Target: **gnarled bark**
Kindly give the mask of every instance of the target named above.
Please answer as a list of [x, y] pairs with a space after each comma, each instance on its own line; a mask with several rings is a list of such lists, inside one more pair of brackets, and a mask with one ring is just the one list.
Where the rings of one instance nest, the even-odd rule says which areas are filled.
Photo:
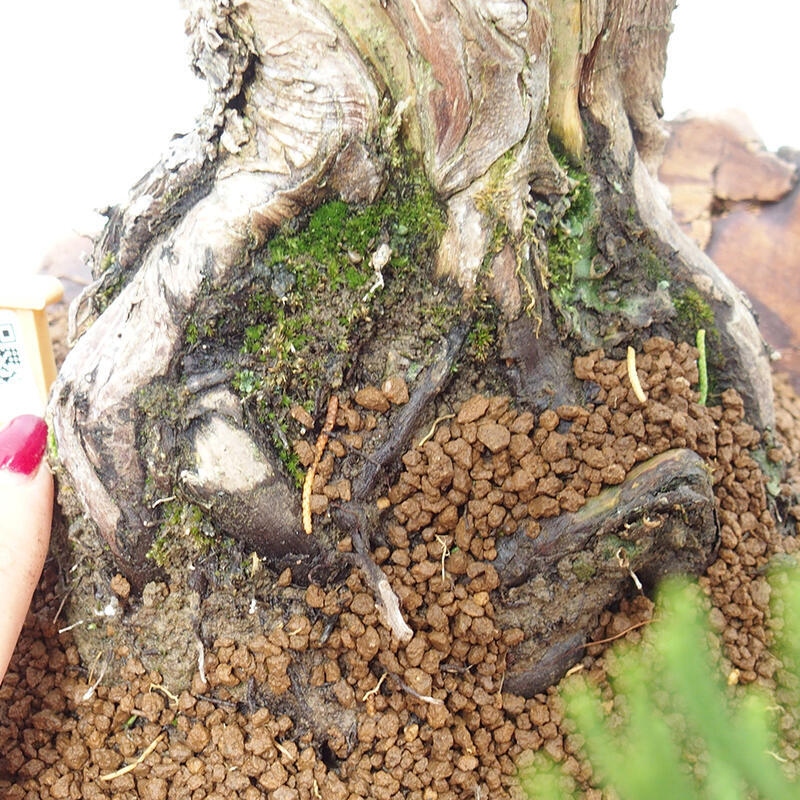
[[[277, 569], [291, 562], [294, 576], [335, 575], [334, 528], [315, 540], [302, 533], [299, 493], [281, 465], [268, 429], [232, 389], [232, 375], [253, 365], [231, 346], [196, 345], [197, 329], [235, 316], [255, 291], [271, 293], [277, 308], [290, 293], [275, 287], [287, 276], [261, 269], [258, 255], [280, 231], [302, 228], [310, 210], [335, 197], [360, 208], [376, 201], [416, 162], [446, 221], [432, 263], [411, 265], [449, 309], [451, 322], [411, 382], [411, 403], [391, 417], [382, 442], [373, 443], [353, 499], [374, 516], [377, 478], [391, 473], [411, 436], [433, 417], [434, 402], [445, 391], [462, 398], [477, 381], [475, 370], [463, 370], [463, 341], [481, 306], [491, 306], [498, 322], [491, 381], [503, 381], [521, 408], [585, 402], [585, 389], [572, 376], [572, 357], [600, 344], [615, 347], [680, 330], [670, 292], [695, 288], [716, 315], [719, 387], [736, 386], [757, 426], [771, 424], [768, 362], [751, 314], [734, 286], [676, 229], [649, 170], [661, 150], [660, 95], [672, 2], [632, 5], [618, 0], [528, 4], [511, 0], [400, 0], [384, 5], [358, 0], [252, 1], [192, 0], [189, 21], [194, 65], [210, 84], [210, 103], [193, 132], [173, 142], [166, 156], [135, 186], [127, 206], [114, 209], [93, 257], [96, 280], [73, 309], [76, 342], [58, 378], [50, 409], [59, 450], [59, 474], [108, 546], [114, 564], [139, 588], [160, 572], [148, 555], [165, 520], [166, 497], [194, 502], [206, 510], [216, 529], [255, 550]], [[567, 320], [551, 305], [547, 242], [564, 218], [574, 184], [551, 151], [550, 133], [585, 174], [597, 207], [585, 220], [606, 276], [593, 274], [591, 295], [613, 289], [615, 302], [574, 301]], [[525, 671], [518, 684], [529, 691], [557, 677], [603, 605], [624, 590], [625, 571], [592, 595], [582, 615], [555, 613], [543, 628], [560, 630], [519, 657], [555, 666]], [[678, 504], [691, 504], [690, 522], [668, 524], [689, 529], [699, 542], [688, 557], [654, 547], [638, 570], [699, 569], [713, 550], [715, 537], [709, 490], [696, 491], [697, 465], [680, 455]], [[349, 360], [331, 369], [329, 385], [306, 387], [318, 413], [332, 388], [341, 393], [383, 378], [373, 366], [396, 357], [385, 332], [368, 322]], [[557, 555], [590, 548], [578, 513], [558, 518], [534, 545], [509, 537], [500, 563], [538, 564], [544, 543], [564, 540]], [[354, 263], [374, 263], [376, 284], [354, 304], [359, 320], [394, 319], [377, 301], [384, 278], [377, 256], [380, 235], [351, 256]], [[657, 487], [644, 488], [630, 477], [628, 486], [653, 496], [629, 501], [642, 510], [657, 507]], [[645, 255], [659, 262], [659, 276], [633, 280]], [[420, 326], [410, 299], [405, 328], [393, 333], [411, 338]], [[404, 281], [390, 264], [387, 280]]]

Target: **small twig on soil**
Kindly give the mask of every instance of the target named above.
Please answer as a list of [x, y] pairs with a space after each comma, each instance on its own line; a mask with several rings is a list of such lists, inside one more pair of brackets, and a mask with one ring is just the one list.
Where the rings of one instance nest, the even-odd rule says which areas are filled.
[[638, 622], [632, 625], [620, 632], [610, 637], [605, 638], [588, 642], [574, 649], [578, 650], [587, 648], [593, 646], [607, 644], [623, 637], [633, 631], [652, 623], [655, 619], [649, 619]]
[[176, 703], [178, 702], [179, 698], [171, 692], [164, 686], [161, 684], [157, 684], [151, 683], [149, 687], [149, 692], [158, 691], [164, 694], [171, 702]]
[[198, 669], [201, 681], [204, 685], [208, 683], [205, 668], [205, 652], [203, 643], [200, 637], [196, 635], [196, 642], [198, 653]]
[[621, 547], [616, 551], [616, 556], [620, 567], [628, 572], [639, 592], [643, 592], [643, 585], [638, 577], [631, 567], [629, 557], [625, 549]]
[[[108, 665], [108, 660], [104, 661], [104, 662], [96, 680], [91, 684], [82, 697], [80, 701], [87, 701], [93, 697], [95, 691], [105, 675]], [[89, 676], [89, 680], [91, 680], [94, 669], [102, 654], [101, 652], [98, 652], [90, 670]]]
[[[75, 587], [75, 584], [72, 584], [66, 591], [60, 602], [57, 610], [52, 620], [52, 624], [55, 624], [59, 617], [69, 596]], [[64, 629], [60, 629], [58, 633], [62, 633]]]
[[367, 699], [371, 696], [377, 695], [388, 673], [384, 672], [380, 677], [376, 685], [365, 693], [362, 698], [362, 702], [366, 702]]
[[311, 499], [313, 484], [317, 469], [321, 460], [330, 435], [333, 429], [338, 409], [338, 398], [332, 394], [329, 399], [324, 423], [316, 443], [314, 459], [305, 476], [302, 495], [302, 515], [303, 527], [307, 535], [311, 534], [313, 530], [311, 507]]
[[418, 442], [417, 447], [420, 448], [429, 440], [434, 436], [437, 426], [442, 422], [456, 417], [454, 413], [447, 413], [436, 418], [427, 434]]
[[632, 346], [628, 346], [627, 351], [627, 369], [630, 382], [634, 393], [638, 401], [643, 404], [647, 401], [647, 397], [642, 388], [636, 368], [636, 352]]
[[232, 710], [236, 710], [239, 706], [237, 702], [228, 701], [208, 695], [202, 694], [195, 695], [196, 699], [205, 701], [217, 706]]
[[85, 624], [85, 620], [81, 619], [72, 624], [58, 629], [58, 633], [61, 634], [68, 632], [80, 626], [81, 625]]
[[354, 552], [352, 556], [355, 562], [362, 570], [368, 584], [379, 601], [378, 612], [382, 622], [395, 634], [401, 643], [406, 643], [413, 638], [413, 631], [406, 623], [401, 613], [398, 598], [385, 575], [375, 562], [370, 557], [363, 534], [356, 524], [351, 531]]
[[419, 693], [411, 687], [406, 684], [396, 675], [392, 672], [392, 676], [397, 682], [402, 690], [417, 699], [428, 704], [440, 706], [444, 705], [444, 701], [438, 698], [435, 698], [429, 695], [424, 695]]
[[99, 776], [99, 780], [106, 781], [110, 781], [116, 778], [124, 775], [131, 771], [144, 761], [147, 757], [166, 736], [166, 732], [162, 731], [147, 747], [136, 760], [113, 772]]
[[291, 751], [279, 742], [275, 741], [274, 743], [276, 748], [284, 755], [291, 760], [293, 757]]
[[450, 553], [447, 543], [443, 537], [437, 534], [435, 537], [436, 541], [442, 546], [441, 561], [441, 573], [442, 581], [446, 582], [446, 575], [445, 562], [447, 557], [449, 557]]

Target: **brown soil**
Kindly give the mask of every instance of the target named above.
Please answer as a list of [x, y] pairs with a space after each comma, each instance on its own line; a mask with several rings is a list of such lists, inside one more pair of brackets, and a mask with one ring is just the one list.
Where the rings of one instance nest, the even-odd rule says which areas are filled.
[[[81, 663], [71, 631], [59, 631], [64, 579], [49, 561], [8, 674], [0, 690], [0, 788], [8, 798], [247, 798], [351, 800], [357, 798], [464, 799], [520, 797], [515, 776], [541, 750], [556, 758], [588, 797], [600, 797], [555, 687], [528, 699], [502, 690], [508, 655], [522, 631], [503, 627], [494, 615], [496, 535], [524, 524], [535, 538], [538, 518], [576, 508], [604, 485], [618, 483], [635, 463], [674, 446], [696, 448], [712, 466], [722, 536], [719, 556], [700, 581], [711, 601], [711, 620], [725, 642], [726, 671], [738, 670], [738, 681], [772, 684], [777, 663], [767, 650], [768, 591], [762, 568], [775, 553], [795, 551], [794, 504], [800, 473], [793, 460], [777, 498], [770, 494], [752, 452], [760, 437], [744, 421], [741, 400], [730, 390], [710, 409], [696, 405], [694, 349], [652, 339], [639, 359], [639, 372], [650, 402], [640, 407], [625, 380], [625, 365], [597, 353], [576, 362], [576, 375], [600, 386], [594, 407], [549, 409], [538, 417], [514, 410], [507, 398], [474, 396], [436, 425], [429, 439], [403, 456], [404, 471], [379, 504], [391, 509], [385, 544], [372, 553], [398, 596], [415, 635], [403, 645], [384, 626], [371, 588], [356, 569], [339, 586], [307, 588], [304, 613], [296, 613], [243, 644], [221, 637], [209, 645], [188, 689], [172, 695], [169, 676], [147, 670], [138, 657], [129, 657], [119, 673], [98, 682], [101, 663]], [[336, 474], [336, 459], [368, 433], [370, 421], [388, 402], [405, 402], [404, 386], [396, 384], [364, 393], [339, 409], [339, 431], [320, 465], [311, 506], [321, 523], [328, 504], [349, 497], [350, 484]], [[764, 450], [767, 459], [778, 463], [800, 449], [800, 401], [783, 379], [776, 380], [779, 442]], [[593, 641], [615, 638], [652, 614], [652, 602], [635, 592], [603, 615]], [[601, 684], [606, 680], [603, 646], [589, 646], [579, 665]], [[314, 731], [300, 721], [322, 695], [328, 704], [316, 705]], [[791, 536], [782, 536], [774, 522], [777, 512], [791, 521]], [[111, 587], [123, 603], [130, 587], [119, 577]], [[468, 530], [463, 523], [465, 507], [476, 523]], [[311, 447], [298, 445], [301, 457], [312, 459]], [[326, 707], [338, 709], [326, 722]]]

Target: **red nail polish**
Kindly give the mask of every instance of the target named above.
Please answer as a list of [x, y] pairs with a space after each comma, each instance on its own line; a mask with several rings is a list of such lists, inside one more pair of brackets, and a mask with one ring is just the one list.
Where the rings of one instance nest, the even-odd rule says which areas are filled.
[[32, 475], [38, 467], [43, 457], [47, 441], [47, 425], [43, 419], [34, 415], [27, 414], [16, 417], [0, 432], [0, 468], [27, 475]]

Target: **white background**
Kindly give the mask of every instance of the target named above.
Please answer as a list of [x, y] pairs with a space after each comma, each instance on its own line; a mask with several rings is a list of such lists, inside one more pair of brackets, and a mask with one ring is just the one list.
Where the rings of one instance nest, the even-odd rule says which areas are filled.
[[[0, 73], [2, 169], [2, 273], [7, 280], [22, 269], [35, 270], [52, 245], [74, 233], [91, 230], [98, 218], [91, 211], [124, 200], [127, 190], [156, 160], [173, 134], [189, 129], [205, 103], [205, 88], [189, 71], [183, 12], [176, 0], [44, 0], [31, 4], [17, 1], [4, 4]], [[744, 110], [771, 150], [787, 144], [800, 147], [800, 126], [797, 96], [797, 42], [800, 11], [784, 0], [762, 0], [756, 5], [735, 0], [685, 0], [675, 12], [664, 100], [668, 119], [688, 109], [711, 113], [734, 107]]]

